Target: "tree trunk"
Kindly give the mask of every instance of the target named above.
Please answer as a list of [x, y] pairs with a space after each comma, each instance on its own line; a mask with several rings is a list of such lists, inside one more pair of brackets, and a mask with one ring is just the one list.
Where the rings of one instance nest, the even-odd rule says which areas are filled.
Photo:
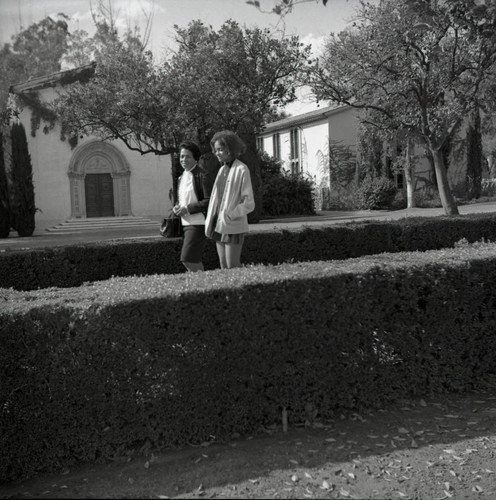
[[491, 153], [486, 157], [488, 168], [488, 174], [490, 179], [495, 179], [496, 177], [496, 155], [495, 153]]
[[458, 208], [449, 186], [448, 179], [443, 157], [441, 150], [430, 147], [431, 152], [434, 162], [434, 167], [440, 199], [446, 215], [458, 215], [459, 213]]
[[412, 142], [410, 138], [407, 138], [407, 142], [405, 160], [406, 160], [404, 170], [406, 184], [407, 200], [407, 208], [416, 208], [415, 192], [414, 194], [415, 183], [414, 172], [411, 162]]

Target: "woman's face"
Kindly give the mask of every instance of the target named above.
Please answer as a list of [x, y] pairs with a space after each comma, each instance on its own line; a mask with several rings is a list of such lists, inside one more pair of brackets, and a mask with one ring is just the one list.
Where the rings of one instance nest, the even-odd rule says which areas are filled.
[[180, 163], [183, 169], [187, 171], [191, 170], [196, 164], [197, 163], [195, 159], [194, 158], [193, 153], [187, 149], [182, 148], [180, 152]]
[[233, 158], [229, 150], [224, 146], [219, 143], [217, 140], [214, 144], [214, 152], [218, 159], [220, 163], [223, 163], [228, 162], [233, 160]]

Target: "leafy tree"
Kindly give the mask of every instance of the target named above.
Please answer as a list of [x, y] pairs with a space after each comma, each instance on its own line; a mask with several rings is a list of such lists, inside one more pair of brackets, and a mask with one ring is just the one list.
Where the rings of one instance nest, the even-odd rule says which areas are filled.
[[34, 189], [32, 177], [32, 166], [24, 126], [19, 123], [14, 123], [11, 130], [12, 150], [12, 171], [11, 169], [13, 196], [11, 210], [11, 224], [21, 237], [33, 235], [35, 227], [35, 215], [36, 211], [35, 202]]
[[242, 136], [250, 145], [255, 135], [275, 113], [276, 108], [294, 100], [298, 73], [307, 61], [310, 48], [303, 48], [297, 37], [280, 40], [273, 39], [268, 30], [244, 30], [232, 21], [227, 21], [218, 32], [198, 21], [193, 21], [186, 29], [176, 28], [179, 49], [171, 58], [159, 67], [155, 66], [151, 53], [147, 51], [137, 35], [127, 32], [121, 40], [112, 32], [103, 48], [97, 52], [95, 77], [88, 83], [67, 87], [56, 104], [57, 110], [67, 127], [80, 133], [96, 135], [105, 138], [119, 138], [131, 149], [144, 154], [168, 154], [177, 150], [177, 146], [184, 137], [196, 139], [206, 151], [211, 136], [217, 130], [232, 129]]
[[171, 152], [170, 143], [173, 137], [170, 130], [167, 126], [169, 122], [164, 105], [168, 100], [166, 89], [162, 88], [157, 74], [154, 69], [152, 55], [143, 45], [138, 37], [128, 31], [121, 40], [112, 28], [105, 24], [97, 26], [98, 36], [106, 39], [106, 43], [95, 51], [96, 70], [93, 77], [86, 82], [75, 82], [65, 88], [54, 107], [69, 135], [95, 135], [105, 139], [120, 138], [129, 149], [144, 153], [167, 154]]
[[[461, 122], [477, 104], [481, 97], [481, 86], [487, 79], [496, 57], [495, 10], [485, 9], [486, 19], [472, 1], [447, 2], [442, 0], [382, 0], [378, 6], [362, 3], [356, 28], [329, 37], [323, 57], [313, 69], [310, 81], [318, 99], [329, 99], [356, 107], [374, 111], [379, 127], [390, 130], [403, 130], [411, 137], [424, 143], [432, 155], [441, 202], [447, 214], [457, 214], [458, 210], [449, 186], [442, 151], [443, 145], [451, 138]], [[462, 12], [468, 17], [463, 21]]]
[[[287, 14], [291, 13], [293, 9], [296, 5], [308, 3], [310, 2], [319, 3], [319, 0], [277, 0], [271, 11], [267, 11], [263, 9], [262, 3], [258, 0], [247, 0], [246, 3], [254, 6], [258, 9], [263, 12], [271, 12], [283, 17]], [[323, 7], [327, 5], [328, 0], [322, 0]]]
[[88, 64], [92, 62], [92, 58], [97, 48], [97, 44], [94, 37], [90, 37], [86, 31], [82, 30], [76, 30], [71, 35], [67, 41], [67, 48], [62, 57], [62, 61], [65, 67], [70, 67], [77, 68]]
[[7, 43], [0, 49], [0, 114], [6, 113], [8, 91], [10, 86], [16, 83], [26, 81], [31, 78], [42, 76], [55, 72], [60, 71], [62, 55], [66, 51], [69, 34], [65, 14], [59, 14], [60, 19], [55, 21], [51, 17], [47, 17], [38, 23], [33, 24], [13, 37], [11, 44]]
[[[97, 25], [97, 33], [106, 40], [95, 52], [96, 66], [95, 75], [90, 81], [66, 87], [54, 106], [68, 135], [95, 135], [105, 139], [121, 139], [129, 149], [145, 154], [174, 154], [183, 138], [195, 139], [205, 153], [209, 150], [209, 141], [215, 131], [229, 129], [238, 133], [247, 143], [249, 151], [244, 159], [252, 173], [255, 191], [260, 181], [255, 150], [255, 134], [277, 114], [277, 108], [295, 100], [295, 90], [299, 75], [307, 62], [310, 48], [302, 45], [296, 36], [279, 40], [272, 37], [269, 30], [243, 29], [233, 21], [225, 22], [218, 32], [198, 21], [193, 21], [184, 29], [175, 26], [178, 50], [160, 66], [156, 66], [152, 56], [136, 32], [127, 32], [121, 39], [109, 23], [103, 22]], [[218, 161], [210, 155], [205, 160], [210, 170], [218, 168]]]

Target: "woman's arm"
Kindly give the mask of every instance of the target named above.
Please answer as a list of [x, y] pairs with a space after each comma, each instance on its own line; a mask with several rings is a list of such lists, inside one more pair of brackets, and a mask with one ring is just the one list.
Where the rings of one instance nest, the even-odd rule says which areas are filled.
[[241, 174], [240, 191], [240, 203], [235, 206], [232, 211], [228, 214], [228, 218], [232, 220], [238, 218], [251, 212], [255, 209], [255, 203], [252, 184], [251, 180], [251, 176], [248, 167], [244, 166], [243, 170]]
[[[210, 199], [213, 186], [213, 180], [211, 175], [208, 172], [204, 171], [198, 176], [198, 180], [195, 176], [194, 182], [195, 184], [195, 193], [198, 199], [198, 202], [189, 204], [187, 207], [189, 214], [201, 213], [205, 213], [207, 211]], [[201, 186], [196, 186], [199, 179]]]

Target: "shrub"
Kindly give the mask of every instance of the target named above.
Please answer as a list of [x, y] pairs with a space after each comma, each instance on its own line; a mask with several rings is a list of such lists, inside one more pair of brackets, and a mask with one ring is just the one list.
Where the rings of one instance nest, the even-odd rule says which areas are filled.
[[492, 178], [488, 179], [483, 179], [481, 185], [481, 196], [486, 197], [495, 197], [496, 195], [496, 179]]
[[262, 194], [262, 208], [264, 216], [299, 215], [314, 214], [314, 186], [312, 180], [303, 176], [302, 174], [294, 174], [286, 172], [282, 167], [282, 162], [263, 152], [260, 157], [260, 166], [262, 182], [261, 190]]
[[384, 177], [372, 177], [368, 174], [363, 180], [355, 192], [355, 204], [357, 209], [364, 210], [370, 210], [388, 208], [390, 207], [396, 195], [397, 189], [393, 182], [391, 180]]

